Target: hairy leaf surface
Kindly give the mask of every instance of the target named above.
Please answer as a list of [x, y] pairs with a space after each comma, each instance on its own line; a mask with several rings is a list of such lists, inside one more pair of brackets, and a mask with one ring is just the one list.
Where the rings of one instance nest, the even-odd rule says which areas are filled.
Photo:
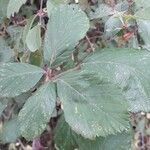
[[0, 65], [0, 97], [14, 97], [20, 95], [20, 94], [29, 90], [36, 85], [36, 84], [40, 79], [42, 76], [44, 72], [41, 68], [29, 64], [21, 63], [3, 63], [1, 64]]
[[46, 128], [47, 122], [48, 122], [55, 107], [56, 95], [55, 91], [55, 87], [53, 83], [49, 83], [49, 82], [45, 84], [39, 89], [39, 90], [35, 92], [35, 94], [28, 99], [23, 108], [20, 112], [19, 115], [20, 130], [22, 135], [23, 136], [27, 139], [33, 139], [40, 135], [44, 130]]
[[72, 50], [73, 47], [75, 47], [79, 40], [83, 38], [89, 28], [89, 21], [85, 13], [76, 5], [61, 5], [56, 8], [55, 8], [51, 14], [47, 28], [48, 28], [46, 33], [45, 42], [45, 46], [44, 55], [46, 60], [50, 60], [53, 61], [57, 58], [56, 57], [63, 53], [64, 50], [68, 49]]
[[[58, 95], [63, 104], [64, 110], [65, 119], [74, 131], [79, 134], [87, 138], [93, 139], [97, 136], [106, 136], [110, 134], [115, 134], [116, 132], [120, 132], [127, 129], [128, 126], [127, 104], [123, 95], [121, 89], [114, 84], [109, 79], [102, 76], [99, 67], [98, 73], [91, 71], [97, 67], [91, 63], [86, 67], [80, 71], [68, 72], [61, 75], [57, 80], [58, 91]], [[108, 122], [109, 119], [109, 124]]]
[[100, 52], [96, 53], [92, 56], [88, 57], [85, 61], [82, 66], [82, 69], [90, 70], [91, 74], [93, 72], [97, 73], [103, 78], [108, 78], [110, 82], [118, 86], [122, 89], [122, 92], [125, 96], [128, 101], [129, 105], [129, 110], [134, 112], [143, 111], [149, 112], [150, 110], [150, 84], [149, 79], [150, 73], [149, 69], [150, 63], [150, 54], [148, 51], [144, 50], [124, 49], [119, 49], [115, 48], [117, 49], [105, 49]]

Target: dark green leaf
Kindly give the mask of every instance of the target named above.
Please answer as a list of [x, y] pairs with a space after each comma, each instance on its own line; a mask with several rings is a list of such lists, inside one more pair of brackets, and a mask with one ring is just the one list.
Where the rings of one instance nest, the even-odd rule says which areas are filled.
[[38, 50], [35, 52], [30, 54], [30, 63], [33, 65], [37, 66], [41, 66], [42, 64], [43, 59], [43, 55], [41, 51], [42, 50]]
[[78, 148], [78, 146], [75, 140], [75, 136], [77, 136], [77, 134], [71, 130], [71, 129], [67, 123], [65, 122], [64, 117], [61, 117], [58, 122], [57, 126], [55, 130], [55, 138], [54, 136], [55, 142], [57, 146], [60, 150], [75, 150], [73, 149]]
[[138, 31], [140, 35], [144, 42], [144, 43], [143, 47], [149, 50], [150, 50], [150, 39], [149, 41], [150, 35], [150, 27], [149, 29], [150, 25], [150, 20], [139, 20], [137, 21], [138, 27]]
[[60, 150], [74, 150], [75, 148], [81, 150], [131, 150], [132, 132], [130, 131], [122, 133], [120, 133], [116, 135], [110, 135], [104, 138], [102, 137], [97, 137], [96, 139], [92, 140], [86, 139], [75, 133], [69, 126], [65, 121], [63, 117], [59, 120], [59, 121], [55, 130], [55, 142], [57, 146]]

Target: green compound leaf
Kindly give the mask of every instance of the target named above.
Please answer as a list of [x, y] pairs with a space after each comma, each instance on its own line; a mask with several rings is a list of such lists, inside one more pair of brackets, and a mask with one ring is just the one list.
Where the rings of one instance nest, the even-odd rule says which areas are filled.
[[19, 115], [20, 130], [23, 137], [24, 137], [27, 139], [33, 139], [40, 135], [44, 130], [45, 129], [48, 122], [55, 107], [56, 97], [55, 89], [55, 85], [53, 83], [49, 83], [49, 82], [45, 84], [37, 91], [36, 91], [34, 95], [29, 98], [20, 112]]
[[8, 19], [11, 15], [13, 16], [15, 12], [17, 13], [22, 5], [26, 3], [25, 2], [28, 0], [9, 0], [8, 6], [7, 9], [7, 15]]
[[44, 71], [40, 68], [29, 64], [21, 63], [3, 63], [1, 64], [0, 65], [0, 97], [14, 97], [20, 95], [20, 94], [29, 90], [36, 85], [36, 84], [40, 79], [43, 75]]
[[58, 56], [62, 54], [64, 50], [69, 49], [72, 51], [72, 48], [75, 47], [79, 40], [83, 38], [88, 30], [89, 28], [89, 21], [85, 13], [76, 5], [62, 5], [55, 7], [55, 8], [51, 13], [51, 14], [48, 25], [47, 26], [47, 30], [45, 38], [45, 44], [44, 55], [45, 59], [49, 61], [51, 58], [51, 62], [53, 62], [56, 58]]

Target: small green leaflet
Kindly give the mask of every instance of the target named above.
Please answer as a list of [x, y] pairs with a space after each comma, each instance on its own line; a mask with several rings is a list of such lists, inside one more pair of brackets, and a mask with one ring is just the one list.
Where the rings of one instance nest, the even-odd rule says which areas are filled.
[[28, 0], [9, 0], [8, 6], [7, 9], [7, 15], [8, 19], [11, 15], [13, 16], [15, 12], [17, 13], [22, 5], [26, 3], [25, 2]]
[[138, 28], [138, 32], [143, 40], [144, 41], [144, 45], [141, 46], [148, 50], [150, 50], [150, 39], [149, 41], [150, 37], [150, 27], [149, 29], [150, 25], [150, 20], [145, 20], [139, 19], [141, 20], [137, 20]]
[[[33, 24], [36, 17], [34, 14], [33, 16], [31, 16], [28, 20], [27, 18], [27, 22], [26, 27], [25, 25], [22, 35], [22, 39], [25, 46], [26, 43], [26, 39], [29, 32], [32, 27]], [[33, 40], [33, 39], [32, 38], [32, 40]]]
[[[128, 122], [127, 103], [123, 94], [122, 93], [121, 89], [114, 84], [108, 79], [99, 74], [101, 70], [97, 70], [98, 73], [93, 72], [92, 74], [92, 70], [97, 67], [90, 62], [89, 68], [84, 68], [79, 71], [68, 72], [63, 74], [57, 80], [58, 95], [62, 103], [64, 110], [64, 115], [67, 122], [76, 133], [80, 134], [86, 138], [92, 139], [98, 136], [106, 136], [110, 134], [114, 134], [117, 132], [122, 132], [123, 130], [127, 130], [129, 126]], [[109, 119], [109, 124], [108, 122]]]
[[41, 50], [37, 50], [37, 51], [30, 54], [30, 64], [37, 66], [40, 66], [38, 67], [42, 66], [43, 62], [43, 54]]
[[41, 47], [42, 40], [41, 39], [41, 29], [40, 25], [36, 25], [36, 26], [29, 30], [29, 31], [26, 37], [26, 42], [27, 46], [31, 52], [35, 52], [37, 50]]
[[68, 49], [72, 51], [80, 39], [82, 39], [85, 35], [89, 28], [89, 21], [85, 13], [76, 5], [60, 5], [56, 7], [55, 8], [51, 13], [51, 14], [48, 25], [47, 26], [47, 31], [45, 37], [45, 43], [44, 56], [47, 61], [51, 60], [52, 63], [57, 57], [58, 56], [62, 54], [64, 50]]
[[1, 63], [0, 66], [0, 97], [14, 97], [20, 95], [20, 94], [25, 92], [29, 90], [36, 85], [36, 83], [40, 80], [44, 73], [44, 72], [45, 71], [40, 68], [29, 64], [21, 63]]
[[35, 94], [29, 98], [23, 107], [19, 114], [19, 121], [20, 129], [22, 136], [26, 138], [27, 139], [33, 139], [40, 135], [44, 130], [45, 129], [48, 122], [55, 107], [56, 97], [55, 89], [55, 85], [53, 83], [49, 83], [49, 82], [41, 86], [39, 90], [35, 92]]
[[91, 19], [106, 18], [110, 17], [108, 16], [116, 15], [118, 11], [119, 12], [127, 11], [129, 6], [129, 5], [127, 1], [123, 1], [125, 2], [121, 2], [116, 5], [114, 6], [116, 7], [111, 8], [113, 7], [109, 7], [111, 6], [106, 4], [101, 3], [103, 4], [99, 4], [98, 8], [95, 8], [97, 9], [93, 12], [91, 11], [89, 15]]
[[118, 18], [120, 17], [117, 17], [114, 15], [112, 16], [106, 21], [105, 26], [105, 32], [107, 37], [112, 37], [116, 35], [121, 29], [122, 27], [122, 23], [120, 19]]

